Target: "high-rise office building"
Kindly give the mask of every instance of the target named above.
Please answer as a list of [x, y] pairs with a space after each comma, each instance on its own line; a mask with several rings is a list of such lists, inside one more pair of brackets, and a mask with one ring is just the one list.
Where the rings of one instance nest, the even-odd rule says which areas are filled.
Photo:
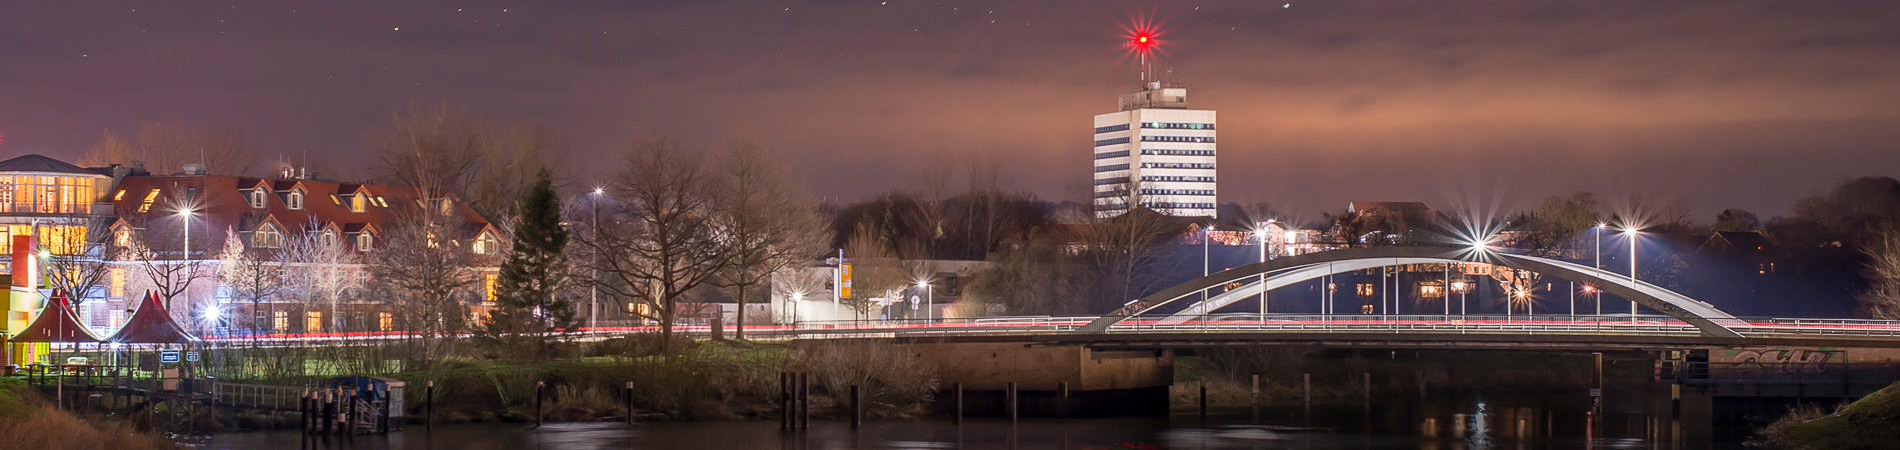
[[1148, 82], [1140, 92], [1121, 96], [1119, 111], [1094, 116], [1093, 179], [1097, 215], [1105, 218], [1127, 212], [1129, 202], [1168, 215], [1213, 218], [1216, 214], [1216, 111], [1188, 109], [1186, 87], [1164, 86], [1159, 82]]

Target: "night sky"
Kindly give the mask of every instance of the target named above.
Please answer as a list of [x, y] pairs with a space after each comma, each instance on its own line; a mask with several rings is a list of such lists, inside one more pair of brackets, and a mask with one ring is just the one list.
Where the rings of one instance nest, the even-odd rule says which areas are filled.
[[0, 127], [7, 156], [29, 152], [74, 158], [107, 127], [130, 133], [143, 120], [175, 120], [241, 129], [272, 154], [338, 155], [364, 167], [363, 135], [412, 101], [453, 101], [494, 117], [545, 123], [564, 137], [563, 175], [578, 184], [609, 175], [600, 162], [638, 138], [664, 134], [707, 149], [746, 136], [788, 156], [814, 193], [847, 201], [890, 189], [908, 189], [938, 161], [975, 155], [1001, 162], [1009, 186], [1051, 199], [1076, 199], [1088, 183], [1091, 115], [1114, 109], [1117, 95], [1136, 89], [1136, 67], [1121, 49], [1120, 33], [1134, 15], [1154, 16], [1167, 34], [1161, 65], [1189, 87], [1193, 106], [1220, 110], [1222, 201], [1269, 201], [1297, 211], [1336, 210], [1349, 200], [1421, 200], [1436, 204], [1473, 194], [1526, 207], [1545, 193], [1575, 190], [1681, 199], [1704, 221], [1724, 207], [1743, 207], [1770, 215], [1846, 176], [1900, 174], [1900, 10], [1887, 2], [1497, 1], [972, 2], [893, 0], [633, 2], [158, 1], [118, 3], [27, 1], [0, 2]]

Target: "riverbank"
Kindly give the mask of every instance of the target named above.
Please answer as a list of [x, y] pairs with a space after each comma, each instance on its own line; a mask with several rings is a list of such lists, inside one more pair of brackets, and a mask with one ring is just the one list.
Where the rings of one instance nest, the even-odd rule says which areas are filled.
[[123, 421], [92, 419], [84, 419], [54, 408], [46, 398], [18, 379], [0, 379], [0, 449], [64, 450], [71, 449], [153, 450], [179, 448], [172, 443], [155, 435], [137, 430]]
[[[629, 343], [609, 341], [573, 345], [571, 357], [545, 361], [504, 361], [455, 359], [438, 363], [432, 368], [379, 375], [405, 381], [404, 414], [410, 422], [457, 423], [522, 423], [540, 420], [551, 422], [628, 421], [673, 421], [760, 420], [778, 415], [779, 373], [787, 371], [811, 373], [813, 414], [818, 417], [843, 416], [844, 393], [857, 384], [866, 397], [866, 417], [913, 417], [924, 413], [936, 385], [933, 371], [889, 347], [856, 343], [817, 343], [793, 345], [726, 341], [691, 343], [671, 356], [614, 351], [632, 347]], [[223, 423], [230, 429], [270, 429], [296, 426], [295, 414], [225, 416]], [[327, 378], [309, 378], [263, 382], [292, 385], [319, 385]]]
[[1895, 383], [1844, 406], [1829, 415], [1815, 407], [1797, 408], [1781, 419], [1768, 426], [1762, 433], [1763, 443], [1774, 447], [1794, 449], [1883, 449], [1892, 448], [1900, 443], [1900, 383]]

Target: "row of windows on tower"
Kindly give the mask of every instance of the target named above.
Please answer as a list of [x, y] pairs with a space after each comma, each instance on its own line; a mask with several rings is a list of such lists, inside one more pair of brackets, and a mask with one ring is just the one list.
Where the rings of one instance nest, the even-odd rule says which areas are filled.
[[1195, 136], [1163, 136], [1145, 135], [1141, 137], [1141, 141], [1146, 142], [1176, 142], [1199, 143], [1215, 143], [1215, 137]]
[[[1214, 190], [1210, 189], [1139, 189], [1137, 194], [1145, 196], [1205, 196], [1210, 197], [1216, 195]], [[1114, 198], [1126, 196], [1126, 191], [1112, 191], [1099, 191], [1095, 193], [1095, 198]]]
[[[1169, 149], [1142, 149], [1140, 155], [1167, 156], [1215, 156], [1215, 150], [1191, 150]], [[1120, 151], [1097, 153], [1093, 156], [1095, 160], [1106, 159], [1130, 156], [1130, 151]]]
[[1165, 122], [1142, 122], [1140, 127], [1150, 129], [1179, 129], [1202, 130], [1211, 130], [1215, 129], [1215, 124], [1209, 123], [1187, 123]]
[[1216, 164], [1210, 163], [1188, 163], [1166, 162], [1160, 162], [1156, 163], [1142, 163], [1140, 167], [1145, 168], [1178, 169], [1214, 169]]

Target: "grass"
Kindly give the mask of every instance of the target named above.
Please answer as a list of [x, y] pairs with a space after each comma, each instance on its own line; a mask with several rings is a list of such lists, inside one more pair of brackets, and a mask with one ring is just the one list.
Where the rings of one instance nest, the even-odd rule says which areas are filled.
[[1895, 383], [1842, 407], [1834, 413], [1822, 415], [1816, 408], [1798, 408], [1763, 430], [1764, 441], [1771, 446], [1802, 449], [1881, 449], [1894, 448], [1900, 441], [1900, 383]]
[[177, 448], [174, 444], [157, 436], [137, 431], [124, 422], [86, 420], [52, 407], [27, 385], [19, 379], [0, 379], [0, 448], [12, 448], [42, 450], [94, 449], [137, 450]]

